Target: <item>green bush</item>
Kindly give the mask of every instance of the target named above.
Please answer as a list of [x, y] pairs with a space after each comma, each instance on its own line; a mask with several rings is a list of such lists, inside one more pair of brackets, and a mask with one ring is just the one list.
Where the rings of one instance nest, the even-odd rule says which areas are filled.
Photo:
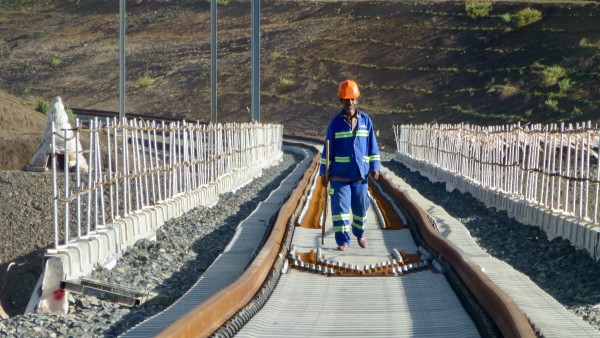
[[281, 94], [287, 93], [291, 91], [292, 90], [294, 85], [294, 81], [293, 80], [286, 77], [282, 77], [278, 80], [280, 81], [279, 86], [279, 90]]
[[566, 78], [567, 74], [564, 68], [558, 65], [554, 65], [549, 67], [544, 68], [541, 73], [541, 87], [549, 87], [558, 84], [559, 81]]
[[475, 0], [465, 1], [465, 10], [470, 18], [474, 19], [488, 16], [490, 11], [492, 10], [492, 2]]
[[529, 25], [542, 19], [542, 14], [539, 10], [533, 9], [528, 7], [519, 11], [511, 16], [513, 24], [516, 28], [521, 28], [525, 26]]
[[61, 62], [62, 62], [60, 58], [52, 58], [51, 63], [52, 66], [55, 67], [61, 64]]
[[48, 115], [50, 112], [50, 103], [42, 98], [40, 98], [37, 103], [37, 106], [36, 111], [40, 112], [46, 115]]
[[510, 23], [511, 21], [511, 14], [509, 13], [503, 13], [505, 14], [501, 14], [500, 17], [505, 23]]
[[154, 83], [154, 79], [148, 76], [142, 76], [138, 81], [138, 86], [141, 90], [150, 86]]
[[558, 84], [561, 92], [563, 92], [563, 93], [567, 91], [571, 88], [571, 82], [569, 78], [565, 78], [559, 81], [558, 80]]

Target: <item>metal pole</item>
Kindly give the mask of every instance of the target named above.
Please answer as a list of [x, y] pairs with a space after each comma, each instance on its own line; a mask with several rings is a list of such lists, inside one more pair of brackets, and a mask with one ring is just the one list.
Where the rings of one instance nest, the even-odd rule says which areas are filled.
[[211, 0], [211, 75], [210, 73], [211, 81], [211, 123], [217, 123], [217, 0]]
[[119, 48], [119, 114], [120, 118], [125, 117], [125, 76], [125, 17], [126, 9], [125, 0], [120, 0], [119, 13], [119, 39], [120, 43]]
[[251, 102], [252, 110], [252, 117], [253, 121], [260, 122], [260, 0], [252, 0], [252, 7], [251, 11], [252, 19], [252, 32], [251, 36], [252, 60], [252, 72], [251, 76], [252, 86], [251, 84], [252, 96]]

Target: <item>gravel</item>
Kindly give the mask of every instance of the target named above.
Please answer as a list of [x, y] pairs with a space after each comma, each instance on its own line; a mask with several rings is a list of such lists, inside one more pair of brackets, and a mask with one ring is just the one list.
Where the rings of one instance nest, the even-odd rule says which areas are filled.
[[[286, 153], [282, 162], [266, 170], [262, 176], [236, 192], [222, 195], [217, 206], [212, 208], [199, 207], [179, 218], [168, 222], [157, 232], [157, 241], [142, 240], [129, 250], [112, 270], [102, 269], [95, 271], [90, 278], [144, 290], [158, 292], [161, 296], [155, 304], [132, 308], [86, 296], [69, 294], [70, 305], [69, 314], [21, 315], [0, 322], [0, 337], [114, 337], [146, 318], [161, 311], [195, 282], [224, 248], [234, 233], [237, 225], [252, 212], [256, 205], [266, 197], [299, 159]], [[576, 249], [565, 240], [560, 239], [548, 240], [545, 234], [538, 228], [521, 224], [507, 217], [506, 212], [488, 209], [470, 195], [455, 191], [448, 194], [443, 183], [433, 183], [399, 163], [391, 160], [392, 154], [384, 153], [382, 157], [383, 164], [419, 191], [422, 195], [443, 207], [450, 214], [463, 222], [479, 245], [492, 255], [509, 263], [530, 278], [567, 308], [600, 330], [600, 287], [600, 264], [589, 257], [586, 252]], [[46, 197], [42, 193], [34, 194], [28, 193], [27, 185], [39, 186], [47, 177], [42, 174], [8, 174], [0, 171], [0, 198], [5, 184], [9, 185], [21, 194], [27, 196], [29, 205], [44, 209]], [[38, 258], [43, 252], [43, 245], [37, 243], [37, 249], [31, 249], [30, 257]], [[34, 213], [32, 217], [42, 217], [39, 222], [45, 222], [46, 215]], [[6, 212], [1, 211], [0, 222], [6, 222]], [[0, 258], [5, 266], [7, 259], [6, 253]]]

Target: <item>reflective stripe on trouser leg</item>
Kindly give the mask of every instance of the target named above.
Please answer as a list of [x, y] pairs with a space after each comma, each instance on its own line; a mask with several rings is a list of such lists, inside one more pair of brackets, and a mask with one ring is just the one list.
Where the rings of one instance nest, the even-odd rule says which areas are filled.
[[339, 246], [345, 243], [350, 244], [351, 240], [350, 233], [350, 224], [351, 220], [350, 207], [351, 191], [350, 186], [350, 182], [346, 182], [330, 181], [331, 189], [333, 192], [330, 197], [331, 205], [331, 210], [333, 225], [335, 233], [336, 244]]
[[351, 192], [351, 199], [352, 221], [352, 233], [358, 238], [363, 237], [364, 233], [364, 226], [366, 221], [367, 211], [369, 206], [368, 189], [368, 180], [362, 180], [364, 181], [352, 182], [350, 186]]

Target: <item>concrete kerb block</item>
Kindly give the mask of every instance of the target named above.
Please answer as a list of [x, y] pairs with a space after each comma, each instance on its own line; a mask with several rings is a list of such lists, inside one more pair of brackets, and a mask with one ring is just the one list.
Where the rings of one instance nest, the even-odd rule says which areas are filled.
[[98, 264], [103, 266], [107, 262], [118, 254], [118, 250], [117, 235], [115, 229], [111, 228], [106, 228], [99, 230], [97, 230], [94, 236], [94, 240], [98, 241], [98, 248], [99, 252], [98, 259]]
[[156, 205], [153, 209], [156, 214], [156, 228], [158, 228], [162, 226], [166, 220], [167, 207], [164, 203], [160, 203], [162, 204]]

